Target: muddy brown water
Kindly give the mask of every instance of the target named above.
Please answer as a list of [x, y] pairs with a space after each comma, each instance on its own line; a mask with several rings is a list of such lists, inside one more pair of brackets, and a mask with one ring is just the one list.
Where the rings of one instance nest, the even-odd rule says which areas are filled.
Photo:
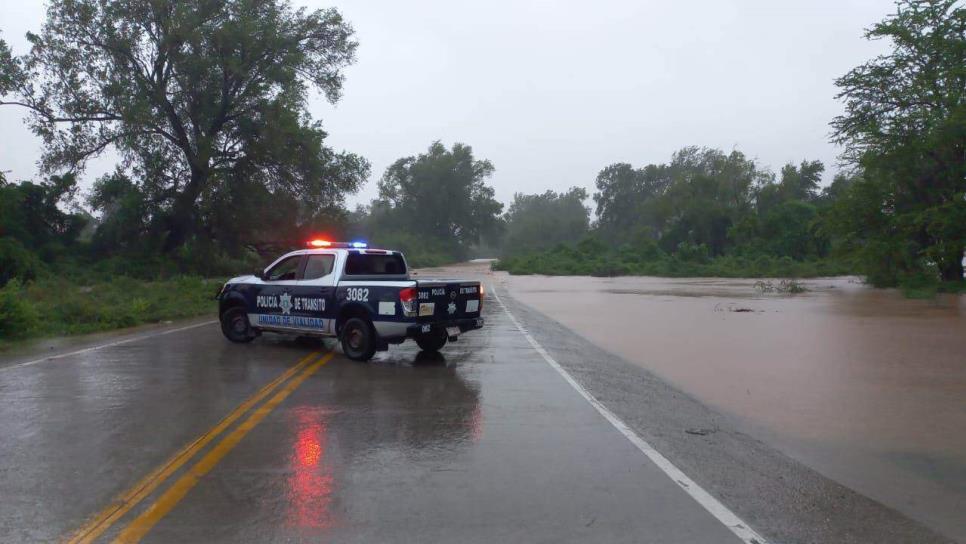
[[871, 289], [851, 277], [803, 281], [809, 292], [793, 295], [758, 292], [754, 280], [509, 276], [497, 272], [491, 278], [515, 298], [547, 314], [589, 340], [653, 372], [707, 404], [738, 419], [748, 431], [822, 473], [966, 543], [966, 297], [947, 296], [931, 301], [905, 299], [896, 291]]

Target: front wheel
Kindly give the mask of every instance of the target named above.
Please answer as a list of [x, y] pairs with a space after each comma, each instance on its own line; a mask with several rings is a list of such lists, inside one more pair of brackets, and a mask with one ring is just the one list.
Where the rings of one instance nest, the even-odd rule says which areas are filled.
[[254, 338], [245, 309], [239, 306], [227, 309], [221, 316], [221, 326], [223, 334], [228, 340], [238, 343], [244, 343], [252, 341]]
[[416, 342], [421, 350], [429, 352], [438, 352], [447, 343], [447, 335], [441, 328], [427, 333], [421, 334], [416, 337]]
[[341, 337], [341, 343], [343, 351], [348, 358], [358, 361], [368, 361], [374, 356], [376, 349], [376, 342], [375, 333], [371, 325], [365, 320], [358, 318], [353, 318], [348, 320], [342, 328]]

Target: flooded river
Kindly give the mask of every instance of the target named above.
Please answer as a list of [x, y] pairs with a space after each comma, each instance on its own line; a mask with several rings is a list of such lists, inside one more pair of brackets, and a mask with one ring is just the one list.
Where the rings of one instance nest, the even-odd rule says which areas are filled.
[[748, 432], [845, 485], [901, 511], [954, 538], [966, 542], [966, 297], [946, 296], [934, 301], [908, 300], [895, 291], [875, 290], [847, 278], [803, 281], [809, 291], [799, 294], [761, 293], [753, 280], [510, 276], [500, 273], [490, 276], [513, 297], [545, 313], [591, 341], [655, 373], [714, 408], [737, 419]]

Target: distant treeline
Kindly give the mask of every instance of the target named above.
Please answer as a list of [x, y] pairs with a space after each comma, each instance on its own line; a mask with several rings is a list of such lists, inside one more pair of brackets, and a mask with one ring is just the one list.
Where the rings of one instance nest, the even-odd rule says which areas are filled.
[[[817, 189], [823, 164], [808, 161], [784, 167], [776, 179], [739, 153], [687, 148], [675, 154], [670, 163], [635, 168], [624, 163], [605, 168], [597, 178], [596, 224], [588, 227], [585, 240], [573, 246], [574, 229], [562, 227], [558, 238], [543, 229], [528, 237], [528, 228], [513, 225], [515, 215], [570, 214], [564, 224], [582, 226], [584, 219], [574, 205], [583, 195], [578, 188], [562, 195], [551, 192], [536, 198], [520, 195], [511, 207], [504, 259], [500, 266], [515, 272], [573, 273], [722, 274], [756, 275], [819, 274], [848, 271], [861, 272], [874, 286], [902, 286], [917, 293], [963, 289], [966, 212], [966, 7], [955, 0], [899, 0], [893, 13], [867, 31], [866, 38], [886, 41], [892, 49], [849, 71], [835, 82], [846, 111], [831, 121], [834, 142], [842, 145], [849, 173], [837, 175], [827, 189]], [[558, 217], [541, 222], [528, 217], [527, 224], [556, 225]]]
[[[833, 140], [842, 145], [847, 169], [822, 186], [825, 165], [808, 159], [772, 173], [738, 151], [685, 147], [661, 164], [614, 164], [601, 169], [593, 190], [517, 194], [505, 210], [488, 184], [495, 167], [463, 144], [432, 143], [424, 153], [399, 159], [381, 175], [377, 199], [350, 212], [344, 200], [370, 178], [370, 165], [363, 157], [326, 146], [327, 133], [307, 112], [308, 93], [314, 89], [335, 102], [342, 92], [343, 68], [353, 62], [357, 45], [351, 26], [333, 9], [307, 12], [280, 0], [253, 3], [230, 0], [213, 7], [169, 0], [158, 3], [86, 0], [50, 0], [45, 25], [32, 38], [32, 51], [17, 58], [0, 39], [0, 106], [23, 108], [30, 128], [43, 140], [42, 181], [0, 180], [0, 285], [60, 275], [83, 285], [117, 275], [151, 279], [187, 274], [211, 277], [249, 271], [314, 236], [347, 239], [361, 238], [406, 251], [413, 265], [431, 265], [473, 257], [500, 256], [502, 268], [518, 273], [784, 276], [861, 273], [877, 286], [907, 284], [950, 287], [962, 283], [966, 216], [966, 9], [952, 0], [898, 0], [895, 13], [873, 27], [866, 37], [887, 39], [893, 50], [851, 70], [836, 82], [846, 111], [832, 122]], [[96, 180], [89, 191], [79, 192], [76, 174], [105, 149], [115, 149], [123, 159], [115, 171]]]
[[592, 223], [583, 202], [588, 196], [580, 187], [561, 194], [549, 191], [541, 195], [517, 195], [506, 216], [506, 231], [500, 268], [516, 273], [617, 275], [621, 274], [743, 276], [827, 275], [853, 272], [857, 268], [846, 252], [836, 252], [838, 241], [835, 235], [835, 203], [852, 182], [850, 177], [838, 175], [828, 187], [820, 189], [824, 165], [816, 160], [784, 166], [777, 177], [736, 150], [727, 154], [719, 150], [688, 147], [676, 152], [668, 164], [650, 164], [637, 169], [626, 163], [611, 164], [598, 174], [594, 196], [596, 221]]

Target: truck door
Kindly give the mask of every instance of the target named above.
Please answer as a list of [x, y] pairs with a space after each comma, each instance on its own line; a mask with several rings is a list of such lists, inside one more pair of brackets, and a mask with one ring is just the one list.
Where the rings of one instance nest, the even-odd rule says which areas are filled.
[[249, 320], [253, 326], [276, 329], [290, 329], [295, 328], [292, 322], [292, 292], [297, 287], [299, 275], [303, 261], [303, 255], [294, 255], [283, 259], [272, 265], [263, 275], [263, 281], [253, 286], [254, 300], [250, 301]]
[[314, 253], [306, 255], [305, 261], [301, 277], [292, 293], [292, 313], [294, 322], [300, 329], [329, 334], [334, 332], [335, 310], [334, 306], [336, 253]]

